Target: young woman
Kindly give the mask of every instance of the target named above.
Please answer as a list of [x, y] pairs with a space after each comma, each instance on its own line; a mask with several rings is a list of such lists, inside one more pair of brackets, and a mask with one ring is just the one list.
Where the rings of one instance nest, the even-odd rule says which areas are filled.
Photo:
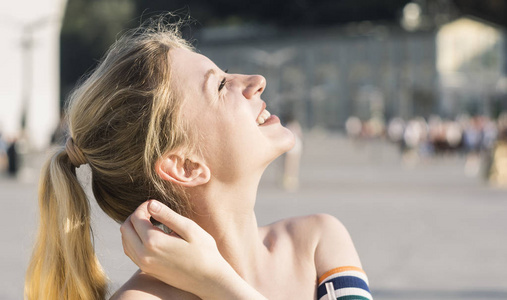
[[[193, 51], [172, 26], [159, 26], [141, 30], [124, 37], [115, 44], [95, 71], [74, 91], [68, 112], [70, 136], [65, 147], [54, 154], [45, 167], [42, 175], [39, 196], [41, 216], [38, 239], [27, 275], [25, 294], [28, 299], [104, 299], [107, 295], [106, 278], [94, 253], [91, 237], [89, 203], [76, 177], [75, 169], [84, 163], [91, 166], [93, 193], [100, 207], [111, 217], [121, 223], [125, 253], [142, 268], [111, 298], [120, 299], [333, 299], [353, 294], [356, 299], [370, 299], [367, 282], [351, 239], [341, 223], [330, 215], [316, 215], [285, 220], [263, 227], [258, 227], [254, 211], [257, 190], [261, 175], [270, 162], [294, 146], [294, 138], [291, 132], [282, 126], [276, 116], [270, 115], [261, 96], [266, 84], [265, 79], [258, 75], [227, 74], [206, 57]], [[168, 235], [150, 223], [151, 216], [175, 231]]]

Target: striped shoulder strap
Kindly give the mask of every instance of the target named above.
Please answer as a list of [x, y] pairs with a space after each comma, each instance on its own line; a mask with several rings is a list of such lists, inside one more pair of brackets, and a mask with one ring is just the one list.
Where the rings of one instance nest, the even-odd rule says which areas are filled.
[[333, 269], [328, 271], [321, 276], [318, 281], [317, 296], [317, 300], [373, 300], [369, 290], [367, 277], [364, 271], [360, 267], [346, 266]]

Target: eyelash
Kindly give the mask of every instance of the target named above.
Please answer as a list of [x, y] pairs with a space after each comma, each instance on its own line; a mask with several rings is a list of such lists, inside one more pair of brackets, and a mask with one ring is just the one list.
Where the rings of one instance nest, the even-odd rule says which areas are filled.
[[[226, 78], [224, 77], [222, 81], [221, 80], [220, 84], [218, 88], [218, 91], [221, 91], [227, 82]], [[228, 71], [228, 69], [227, 69], [223, 72], [227, 73]]]

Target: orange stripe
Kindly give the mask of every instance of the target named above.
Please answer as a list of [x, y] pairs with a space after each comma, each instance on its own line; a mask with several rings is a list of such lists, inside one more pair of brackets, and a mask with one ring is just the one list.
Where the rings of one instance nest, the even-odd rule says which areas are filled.
[[361, 268], [353, 266], [343, 266], [345, 267], [340, 267], [332, 269], [326, 272], [320, 277], [318, 281], [318, 285], [320, 285], [324, 279], [325, 279], [331, 275], [334, 274], [347, 271], [357, 271], [362, 273], [365, 274], [365, 273]]

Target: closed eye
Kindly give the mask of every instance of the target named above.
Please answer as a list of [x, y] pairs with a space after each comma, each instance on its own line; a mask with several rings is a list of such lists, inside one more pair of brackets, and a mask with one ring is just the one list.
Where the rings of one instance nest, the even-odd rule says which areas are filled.
[[[218, 86], [218, 91], [221, 91], [227, 82], [226, 78], [224, 77], [220, 83], [219, 88]], [[226, 73], [229, 71], [227, 70], [223, 71]]]
[[218, 90], [219, 91], [221, 91], [225, 85], [226, 84], [226, 80], [224, 77], [220, 84]]

